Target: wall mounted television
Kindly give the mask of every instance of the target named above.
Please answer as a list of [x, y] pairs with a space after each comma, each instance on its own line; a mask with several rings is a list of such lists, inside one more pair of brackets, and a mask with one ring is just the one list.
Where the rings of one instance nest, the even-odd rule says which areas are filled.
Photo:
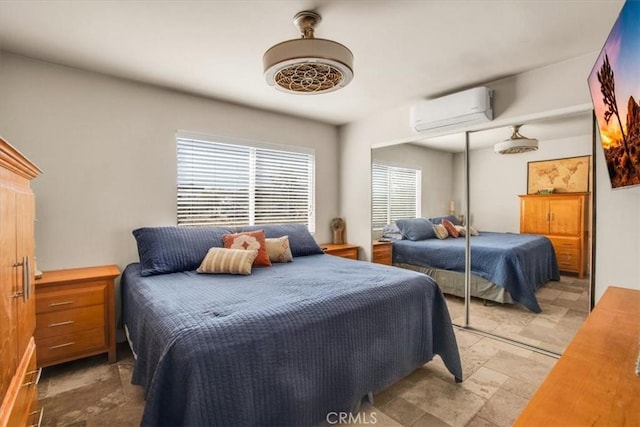
[[640, 185], [640, 0], [627, 0], [623, 6], [616, 21], [588, 78], [588, 83], [611, 184], [614, 189]]

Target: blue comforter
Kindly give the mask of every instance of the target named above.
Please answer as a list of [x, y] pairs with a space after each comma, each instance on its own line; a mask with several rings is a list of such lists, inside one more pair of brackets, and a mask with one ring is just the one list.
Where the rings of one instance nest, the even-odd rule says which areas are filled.
[[377, 391], [400, 379], [438, 354], [458, 381], [462, 379], [462, 372], [457, 346], [445, 301], [435, 282], [424, 274], [326, 255], [295, 257], [294, 262], [253, 269], [251, 276], [209, 275], [187, 272], [141, 277], [139, 264], [128, 265], [121, 279], [123, 318], [137, 357], [132, 382], [145, 388], [147, 396], [142, 425], [222, 425], [226, 426], [285, 425], [315, 425], [326, 420], [327, 413], [351, 410], [370, 391]]
[[[510, 294], [514, 301], [521, 303], [530, 310], [537, 313], [542, 312], [534, 293], [536, 289], [550, 280], [559, 280], [560, 276], [554, 250], [550, 240], [543, 236], [524, 234], [481, 232], [479, 236], [471, 236], [471, 273], [490, 281], [497, 285], [505, 288]], [[393, 262], [464, 272], [465, 266], [465, 238], [449, 238], [444, 240], [432, 239], [419, 241], [399, 240], [395, 241], [393, 247]]]

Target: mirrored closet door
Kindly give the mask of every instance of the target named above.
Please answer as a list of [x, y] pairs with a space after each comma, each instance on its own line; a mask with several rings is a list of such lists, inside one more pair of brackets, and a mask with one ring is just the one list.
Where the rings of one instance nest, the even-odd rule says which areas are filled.
[[[442, 240], [437, 235], [414, 241], [403, 240], [394, 243], [393, 265], [418, 271], [433, 277], [444, 292], [454, 324], [516, 342], [545, 352], [561, 354], [589, 312], [591, 287], [592, 199], [593, 178], [591, 113], [582, 113], [525, 124], [518, 130], [521, 134], [538, 140], [538, 150], [513, 154], [497, 154], [495, 144], [512, 137], [512, 129], [506, 127], [479, 132], [427, 139], [413, 143], [372, 149], [373, 175], [386, 171], [385, 177], [373, 176], [373, 238], [390, 237], [397, 231], [389, 225], [399, 219], [413, 217], [430, 218], [437, 222], [447, 216], [454, 226]], [[415, 190], [394, 184], [394, 171], [406, 175], [397, 182], [408, 183], [407, 170], [417, 174]], [[415, 213], [394, 209], [394, 192], [401, 193], [402, 206], [416, 205]], [[468, 245], [469, 259], [463, 256]], [[467, 286], [471, 294], [466, 298]]]

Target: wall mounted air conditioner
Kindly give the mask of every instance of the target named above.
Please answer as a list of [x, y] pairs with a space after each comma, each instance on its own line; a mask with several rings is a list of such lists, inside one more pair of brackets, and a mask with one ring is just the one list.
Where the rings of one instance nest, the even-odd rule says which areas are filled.
[[417, 132], [441, 133], [447, 130], [461, 130], [470, 125], [487, 122], [493, 119], [492, 100], [492, 90], [486, 87], [478, 87], [435, 99], [420, 101], [412, 106], [410, 123], [412, 128]]

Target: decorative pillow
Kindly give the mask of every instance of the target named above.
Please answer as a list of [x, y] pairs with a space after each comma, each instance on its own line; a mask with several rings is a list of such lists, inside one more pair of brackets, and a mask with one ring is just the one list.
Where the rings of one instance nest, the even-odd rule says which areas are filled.
[[230, 249], [215, 247], [209, 249], [205, 257], [197, 270], [198, 273], [222, 273], [248, 275], [251, 274], [252, 265], [258, 254], [258, 250], [254, 249]]
[[384, 226], [381, 237], [393, 240], [399, 240], [403, 239], [403, 237], [402, 233], [396, 224], [397, 223], [392, 223]]
[[432, 223], [428, 220], [424, 218], [413, 218], [411, 219], [401, 219], [396, 221], [396, 224], [405, 238], [413, 241], [430, 239], [436, 237]]
[[448, 216], [443, 216], [431, 218], [428, 219], [434, 224], [441, 224], [444, 219], [449, 220], [452, 224], [457, 225], [462, 225], [458, 219], [455, 215], [446, 215]]
[[293, 257], [291, 252], [289, 243], [288, 236], [284, 236], [276, 238], [265, 238], [266, 248], [269, 258], [272, 263], [284, 263], [293, 261]]
[[197, 269], [210, 247], [223, 247], [223, 235], [233, 232], [229, 229], [217, 227], [150, 227], [138, 228], [132, 232], [136, 240], [141, 267], [141, 275], [146, 276], [185, 271], [192, 271]]
[[[466, 235], [466, 231], [465, 226], [460, 226], [456, 225], [454, 226], [458, 232], [460, 236], [464, 236]], [[479, 233], [474, 227], [470, 226], [470, 235], [473, 236], [477, 236], [480, 234]]]
[[441, 224], [434, 224], [433, 226], [433, 230], [435, 234], [438, 239], [444, 239], [448, 237], [448, 232], [445, 226]]
[[253, 265], [258, 266], [271, 266], [268, 253], [266, 247], [265, 238], [265, 234], [263, 230], [256, 230], [256, 231], [236, 233], [237, 234], [228, 234], [223, 236], [224, 246], [226, 248], [232, 249], [253, 250], [257, 250], [258, 252], [257, 256], [253, 262]]
[[452, 222], [447, 219], [443, 219], [441, 223], [441, 225], [445, 227], [450, 237], [456, 238], [460, 236], [455, 226]]
[[318, 254], [323, 254], [322, 250], [310, 233], [307, 227], [303, 224], [282, 224], [280, 225], [273, 225], [251, 226], [243, 227], [238, 230], [243, 232], [247, 231], [264, 230], [265, 237], [272, 238], [284, 236], [288, 236], [290, 247], [293, 257], [304, 256]]

